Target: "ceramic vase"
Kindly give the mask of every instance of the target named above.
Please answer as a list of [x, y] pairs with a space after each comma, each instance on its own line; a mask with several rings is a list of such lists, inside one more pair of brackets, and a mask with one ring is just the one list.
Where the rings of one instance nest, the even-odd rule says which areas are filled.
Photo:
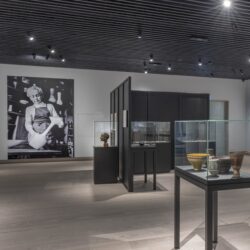
[[54, 88], [50, 88], [50, 96], [48, 101], [54, 103], [56, 103], [56, 99], [54, 95], [55, 93], [55, 89]]
[[238, 151], [234, 152], [230, 152], [230, 157], [233, 170], [233, 177], [236, 178], [240, 178], [240, 170], [241, 168], [244, 155], [247, 152], [243, 151]]
[[210, 175], [210, 176], [214, 177], [218, 176], [219, 172], [218, 159], [209, 159], [208, 164], [208, 171]]

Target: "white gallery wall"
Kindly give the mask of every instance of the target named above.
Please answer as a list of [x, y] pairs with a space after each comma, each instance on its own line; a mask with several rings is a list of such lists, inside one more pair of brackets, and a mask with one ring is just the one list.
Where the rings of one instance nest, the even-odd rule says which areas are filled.
[[0, 160], [7, 160], [7, 76], [21, 76], [74, 79], [74, 111], [75, 125], [74, 129], [75, 135], [75, 157], [87, 157], [93, 155], [93, 144], [94, 140], [93, 123], [94, 120], [105, 120], [109, 119], [109, 110], [110, 92], [126, 78], [132, 76], [132, 89], [136, 90], [159, 91], [185, 92], [194, 93], [209, 93], [212, 100], [229, 100], [229, 119], [245, 119], [246, 116], [247, 84], [237, 80], [183, 76], [165, 75], [161, 75], [123, 72], [105, 71], [88, 70], [65, 68], [46, 67], [0, 64]]

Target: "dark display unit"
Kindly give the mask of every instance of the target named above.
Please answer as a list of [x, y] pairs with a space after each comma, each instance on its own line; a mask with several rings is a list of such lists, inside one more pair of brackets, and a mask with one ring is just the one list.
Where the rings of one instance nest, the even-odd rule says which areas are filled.
[[111, 117], [114, 117], [118, 123], [118, 132], [119, 162], [119, 180], [123, 182], [128, 191], [133, 191], [133, 174], [143, 174], [145, 169], [144, 167], [146, 163], [148, 173], [152, 171], [153, 161], [151, 156], [151, 152], [147, 153], [147, 147], [144, 145], [140, 145], [141, 148], [135, 148], [131, 140], [131, 122], [153, 121], [170, 122], [170, 135], [168, 143], [155, 143], [153, 151], [155, 152], [156, 171], [157, 173], [168, 172], [174, 167], [174, 122], [177, 120], [189, 119], [190, 120], [209, 119], [209, 94], [178, 93], [170, 92], [131, 91], [131, 77], [129, 77], [115, 89], [111, 92], [110, 99], [110, 107]]
[[97, 184], [117, 183], [118, 169], [118, 147], [94, 147], [94, 183]]
[[[180, 93], [170, 92], [160, 92], [132, 91], [132, 103], [131, 105], [132, 121], [142, 121], [143, 118], [145, 122], [146, 121], [152, 121], [169, 122], [171, 123], [170, 130], [170, 135], [171, 141], [170, 145], [161, 146], [161, 149], [158, 149], [158, 155], [164, 156], [166, 157], [158, 157], [157, 166], [157, 172], [160, 173], [165, 172], [169, 172], [174, 165], [174, 130], [174, 122], [178, 120], [204, 120], [209, 119], [209, 94]], [[136, 158], [137, 164], [136, 163], [135, 174], [143, 174], [143, 159], [139, 154]], [[168, 164], [164, 164], [165, 161]], [[169, 170], [169, 165], [171, 166]]]

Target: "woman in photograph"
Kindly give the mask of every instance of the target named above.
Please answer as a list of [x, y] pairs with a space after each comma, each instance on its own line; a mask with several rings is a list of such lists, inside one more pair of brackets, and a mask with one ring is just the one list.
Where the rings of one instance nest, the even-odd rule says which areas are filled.
[[43, 94], [42, 89], [34, 84], [33, 86], [27, 89], [27, 95], [30, 99], [33, 105], [27, 107], [25, 113], [25, 127], [28, 132], [28, 141], [30, 146], [36, 149], [42, 149], [47, 146], [52, 144], [53, 140], [53, 136], [51, 132], [52, 126], [56, 125], [60, 128], [62, 128], [64, 124], [62, 118], [59, 117], [53, 105], [54, 104], [46, 103], [42, 102]]

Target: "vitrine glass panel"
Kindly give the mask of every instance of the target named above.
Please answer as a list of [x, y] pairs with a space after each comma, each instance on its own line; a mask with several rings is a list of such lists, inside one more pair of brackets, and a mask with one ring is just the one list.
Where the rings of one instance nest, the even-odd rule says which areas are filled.
[[95, 121], [94, 124], [94, 146], [98, 147], [99, 146], [107, 147], [110, 146], [117, 146], [117, 126], [116, 122], [112, 121]]
[[170, 122], [160, 122], [136, 121], [131, 123], [131, 140], [132, 146], [143, 146], [150, 145], [158, 143], [169, 143], [170, 141]]
[[250, 142], [249, 138], [250, 132], [250, 121], [234, 121], [226, 120], [224, 121], [208, 120], [202, 121], [175, 121], [175, 166], [184, 169], [189, 173], [206, 180], [211, 181], [225, 181], [231, 179], [242, 179], [250, 178]]

